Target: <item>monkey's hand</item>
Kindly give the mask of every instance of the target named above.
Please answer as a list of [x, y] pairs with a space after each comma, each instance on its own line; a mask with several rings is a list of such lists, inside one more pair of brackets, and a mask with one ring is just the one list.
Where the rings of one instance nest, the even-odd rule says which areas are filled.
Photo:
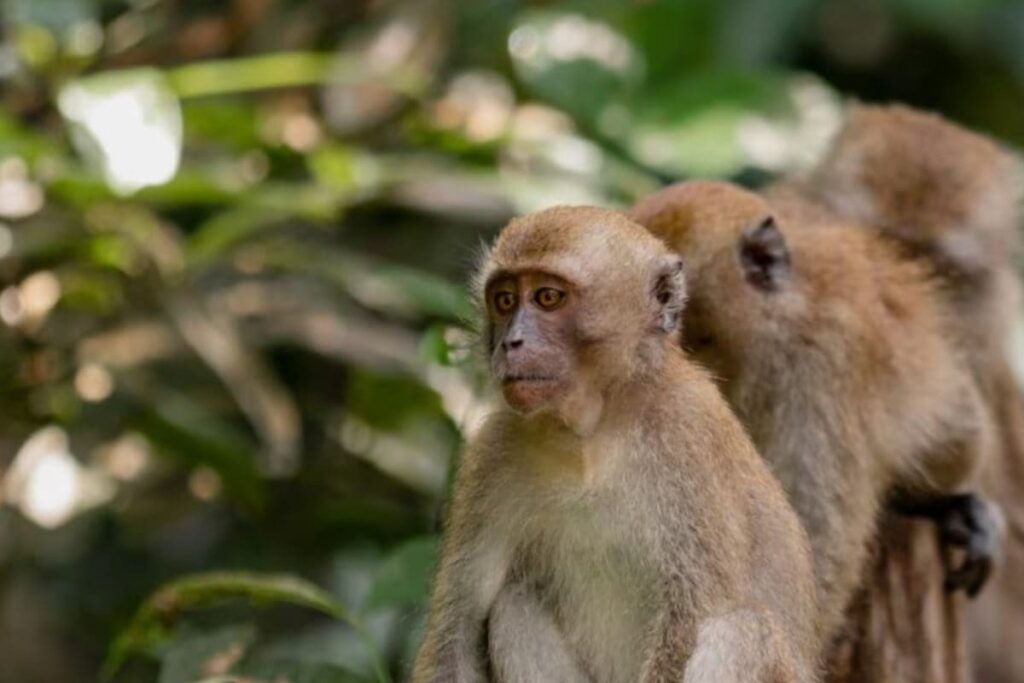
[[896, 506], [901, 513], [911, 516], [927, 517], [936, 523], [944, 552], [946, 576], [945, 586], [948, 591], [964, 590], [970, 598], [976, 596], [986, 583], [1000, 550], [1003, 533], [1000, 512], [994, 504], [975, 494], [954, 494], [916, 503], [902, 502]]
[[[976, 596], [987, 581], [999, 551], [1001, 540], [999, 514], [994, 505], [974, 494], [960, 494], [951, 496], [945, 511], [936, 520], [941, 541], [948, 550], [957, 552], [946, 552], [946, 589], [951, 592], [962, 589], [971, 597]], [[954, 554], [960, 554], [960, 561], [956, 562]]]

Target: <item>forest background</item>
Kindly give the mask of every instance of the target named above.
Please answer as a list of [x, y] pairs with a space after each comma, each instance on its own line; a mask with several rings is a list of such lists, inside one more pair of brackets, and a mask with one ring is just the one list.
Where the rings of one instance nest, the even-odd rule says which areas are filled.
[[714, 175], [753, 185], [810, 163], [836, 126], [845, 100], [901, 101], [936, 111], [1015, 146], [1024, 143], [1024, 3], [1007, 0], [461, 0], [3, 0], [0, 33], [0, 683], [256, 681], [330, 683], [400, 680], [416, 645], [437, 538], [439, 512], [463, 434], [480, 417], [483, 385], [472, 363], [471, 308], [463, 286], [479, 246], [512, 215], [564, 202], [623, 206], [671, 179]]

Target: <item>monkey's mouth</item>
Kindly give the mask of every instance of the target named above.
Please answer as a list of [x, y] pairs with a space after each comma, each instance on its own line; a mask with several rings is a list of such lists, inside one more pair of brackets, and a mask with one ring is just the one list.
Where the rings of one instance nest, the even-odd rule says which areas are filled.
[[502, 392], [511, 407], [519, 411], [529, 413], [545, 405], [558, 393], [559, 385], [557, 378], [547, 375], [521, 374], [523, 375], [508, 375], [502, 379]]
[[504, 377], [502, 381], [503, 385], [507, 385], [517, 383], [540, 382], [552, 382], [556, 381], [556, 378], [551, 376], [523, 374], [524, 375], [508, 375]]

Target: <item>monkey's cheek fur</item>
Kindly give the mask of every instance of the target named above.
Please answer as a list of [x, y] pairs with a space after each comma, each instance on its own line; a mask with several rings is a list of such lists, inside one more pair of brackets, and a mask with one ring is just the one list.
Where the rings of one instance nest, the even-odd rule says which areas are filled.
[[552, 379], [520, 379], [504, 381], [502, 388], [504, 397], [511, 408], [521, 413], [531, 413], [541, 408], [552, 400], [558, 393], [559, 383]]

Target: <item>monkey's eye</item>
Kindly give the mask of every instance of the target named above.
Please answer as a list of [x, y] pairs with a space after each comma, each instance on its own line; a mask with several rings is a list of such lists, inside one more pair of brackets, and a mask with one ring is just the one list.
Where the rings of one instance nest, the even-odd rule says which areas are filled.
[[542, 308], [546, 310], [553, 310], [563, 303], [565, 299], [565, 293], [556, 289], [548, 287], [544, 287], [537, 290], [534, 296], [534, 301]]
[[510, 313], [515, 308], [516, 302], [516, 297], [511, 291], [496, 291], [493, 296], [493, 305], [496, 312], [503, 315]]

